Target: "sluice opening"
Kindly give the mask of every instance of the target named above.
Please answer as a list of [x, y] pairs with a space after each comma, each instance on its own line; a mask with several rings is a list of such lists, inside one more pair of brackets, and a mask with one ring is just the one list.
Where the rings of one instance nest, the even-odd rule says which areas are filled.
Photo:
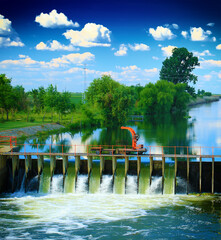
[[38, 192], [42, 194], [55, 193], [94, 194], [125, 194], [129, 195], [140, 194], [146, 195], [157, 194], [187, 194], [209, 192], [221, 193], [220, 178], [221, 162], [212, 162], [177, 160], [161, 158], [162, 160], [144, 157], [144, 162], [141, 156], [136, 156], [137, 159], [127, 156], [119, 158], [115, 156], [109, 157], [102, 156], [98, 157], [90, 157], [81, 159], [81, 156], [70, 157], [66, 156], [60, 157], [52, 156], [48, 159], [41, 156], [34, 156], [28, 155], [23, 158], [20, 156], [7, 156], [7, 174], [4, 175], [4, 180], [6, 184], [2, 192], [15, 192], [19, 191], [28, 192]]

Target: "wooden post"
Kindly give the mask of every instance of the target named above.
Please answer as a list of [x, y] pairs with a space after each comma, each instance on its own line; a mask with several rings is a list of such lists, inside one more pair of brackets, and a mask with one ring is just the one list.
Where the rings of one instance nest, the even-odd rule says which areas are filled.
[[189, 157], [187, 157], [187, 188], [186, 193], [189, 194], [189, 172], [190, 164]]
[[177, 179], [176, 181], [177, 175], [177, 165], [178, 167], [177, 157], [175, 157], [175, 161], [174, 172], [174, 194], [176, 194], [176, 187]]
[[141, 163], [141, 157], [137, 157], [137, 193], [139, 193], [139, 181], [140, 177]]
[[199, 193], [202, 193], [202, 159], [200, 156], [199, 169]]
[[153, 157], [150, 157], [150, 186], [152, 182], [152, 180], [153, 166]]
[[212, 157], [212, 179], [211, 184], [212, 184], [211, 188], [212, 190], [212, 194], [214, 194], [214, 157]]
[[164, 191], [164, 182], [165, 168], [165, 157], [162, 157], [162, 195]]

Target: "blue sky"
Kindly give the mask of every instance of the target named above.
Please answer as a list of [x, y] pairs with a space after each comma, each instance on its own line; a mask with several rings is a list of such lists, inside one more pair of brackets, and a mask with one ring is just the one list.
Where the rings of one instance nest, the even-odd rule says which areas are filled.
[[140, 0], [135, 1], [130, 0], [106, 1], [95, 0], [69, 1], [65, 0], [61, 1], [23, 0], [17, 1], [1, 0], [0, 17], [0, 73], [5, 73], [12, 81], [12, 85], [23, 85], [27, 91], [42, 86], [46, 87], [51, 83], [57, 86], [59, 91], [67, 90], [73, 92], [83, 91], [93, 79], [99, 77], [103, 74], [110, 74], [115, 80], [127, 85], [146, 84], [150, 82], [156, 82], [159, 78], [159, 72], [166, 57], [170, 57], [173, 47], [185, 47], [199, 58], [200, 66], [193, 71], [199, 77], [195, 89], [202, 89], [216, 93], [221, 93], [221, 0], [202, 1], [196, 0], [172, 1], [154, 0], [156, 1]]

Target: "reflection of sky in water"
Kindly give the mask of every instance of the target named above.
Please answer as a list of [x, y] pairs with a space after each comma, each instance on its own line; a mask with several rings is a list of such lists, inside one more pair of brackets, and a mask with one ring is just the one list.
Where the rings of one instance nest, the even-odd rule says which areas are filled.
[[[125, 125], [132, 127], [140, 136], [138, 143], [143, 145], [148, 148], [148, 153], [150, 150], [149, 146], [151, 146], [151, 153], [162, 153], [162, 149], [158, 146], [166, 145], [164, 146], [189, 146], [193, 154], [212, 154], [212, 149], [207, 147], [218, 147], [213, 150], [215, 154], [221, 154], [221, 142], [221, 101], [210, 104], [206, 104], [192, 108], [188, 114], [192, 117], [188, 120], [189, 126], [173, 124], [158, 124], [152, 125], [147, 122], [142, 125], [132, 123]], [[112, 131], [107, 131], [104, 129], [99, 129], [91, 131], [88, 129], [82, 133], [81, 132], [73, 134], [68, 133], [64, 133], [57, 135], [51, 135], [42, 143], [47, 145], [40, 149], [40, 144], [38, 151], [43, 152], [61, 152], [62, 150], [61, 144], [69, 145], [69, 149], [64, 150], [64, 152], [77, 153], [87, 152], [87, 149], [85, 145], [92, 145], [107, 144], [111, 138], [118, 145], [126, 137], [128, 144], [130, 144], [131, 139], [127, 139], [130, 137], [130, 132], [122, 138], [122, 135], [125, 134], [125, 130], [121, 130], [117, 127]], [[37, 148], [27, 145], [20, 151], [33, 152], [37, 152]], [[30, 144], [34, 142], [34, 139], [26, 142]], [[182, 154], [183, 149], [176, 149]], [[50, 150], [50, 144], [55, 144]], [[179, 130], [183, 127], [183, 131]], [[173, 150], [168, 148], [168, 151]], [[55, 146], [56, 144], [61, 146]]]
[[188, 131], [188, 135], [190, 138], [192, 134], [194, 134], [193, 143], [194, 146], [208, 146], [221, 147], [221, 101], [217, 102], [215, 102], [211, 104], [202, 105], [191, 109], [189, 114], [192, 118], [197, 120], [194, 123], [193, 132]]

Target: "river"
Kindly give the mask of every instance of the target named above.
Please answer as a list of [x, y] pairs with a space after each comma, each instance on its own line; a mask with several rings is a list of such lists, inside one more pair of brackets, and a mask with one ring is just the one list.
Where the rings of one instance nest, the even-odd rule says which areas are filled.
[[[144, 180], [148, 171], [141, 169], [141, 181], [139, 195], [136, 190], [137, 184], [135, 176], [129, 176], [125, 185], [121, 167], [118, 168], [114, 186], [112, 187], [110, 176], [104, 176], [101, 184], [99, 180], [99, 167], [94, 164], [88, 192], [87, 187], [87, 176], [79, 176], [76, 187], [74, 187], [74, 162], [70, 162], [67, 178], [63, 189], [62, 185], [63, 179], [62, 175], [55, 175], [50, 187], [50, 163], [46, 161], [41, 179], [40, 192], [32, 191], [25, 193], [23, 187], [14, 193], [2, 195], [0, 199], [0, 239], [70, 239], [79, 240], [84, 239], [88, 240], [99, 239], [221, 239], [221, 196], [173, 194], [170, 190], [163, 195], [158, 191], [160, 178], [154, 178], [150, 188]], [[213, 152], [221, 145], [221, 101], [194, 107], [189, 112], [189, 117], [180, 117], [149, 120], [144, 122], [130, 123], [126, 126], [131, 126], [140, 136], [139, 142], [148, 147], [153, 145], [152, 151], [160, 151], [160, 146], [181, 146], [180, 150], [187, 146], [192, 151], [208, 152], [214, 147]], [[74, 151], [78, 145], [78, 151], [86, 151], [85, 144], [101, 145], [131, 145], [130, 133], [117, 127], [110, 129], [89, 129], [76, 133], [65, 133], [33, 139], [26, 141], [26, 150], [36, 151], [35, 147], [28, 145], [33, 143], [44, 144], [65, 144], [69, 145], [64, 151]], [[49, 146], [43, 146], [37, 150], [49, 151]], [[58, 150], [61, 146], [54, 146], [54, 150]]]

